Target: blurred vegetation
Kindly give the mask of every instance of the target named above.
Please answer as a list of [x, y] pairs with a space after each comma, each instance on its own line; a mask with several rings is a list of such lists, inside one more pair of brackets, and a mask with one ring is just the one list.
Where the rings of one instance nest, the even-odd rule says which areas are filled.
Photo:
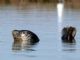
[[40, 3], [38, 2], [43, 3], [50, 3], [50, 2], [54, 3], [58, 1], [59, 0], [0, 0], [0, 4], [12, 4], [13, 3], [14, 4], [19, 3], [17, 4], [24, 2], [28, 3], [35, 2], [36, 4], [36, 2]]
[[[48, 3], [56, 4], [60, 1], [58, 0], [0, 0], [0, 5], [9, 5], [22, 6], [26, 6], [28, 4], [35, 3], [39, 3], [43, 4]], [[64, 4], [66, 7], [75, 8], [80, 8], [80, 0], [64, 0]]]
[[76, 8], [80, 9], [80, 0], [65, 0], [64, 5], [65, 3], [65, 7], [72, 8]]

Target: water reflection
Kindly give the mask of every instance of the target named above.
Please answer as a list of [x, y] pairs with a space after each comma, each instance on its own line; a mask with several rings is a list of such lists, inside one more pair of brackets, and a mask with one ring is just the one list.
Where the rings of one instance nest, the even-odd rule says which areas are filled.
[[16, 52], [19, 51], [37, 51], [32, 47], [34, 47], [38, 44], [32, 45], [28, 44], [24, 41], [22, 42], [18, 42], [14, 41], [12, 46], [12, 50]]
[[57, 6], [58, 18], [58, 22], [61, 23], [62, 22], [63, 14], [64, 4], [62, 3], [58, 3]]
[[57, 10], [58, 22], [58, 29], [60, 38], [59, 36], [60, 39], [61, 37], [61, 32], [63, 19], [63, 16], [64, 4], [60, 2], [57, 4]]
[[68, 52], [72, 52], [76, 51], [76, 42], [72, 43], [63, 43], [62, 46], [63, 47], [62, 51]]

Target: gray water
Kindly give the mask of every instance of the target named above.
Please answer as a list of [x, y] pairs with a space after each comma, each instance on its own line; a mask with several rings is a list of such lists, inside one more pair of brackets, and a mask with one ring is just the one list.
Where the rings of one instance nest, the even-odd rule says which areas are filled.
[[[65, 8], [64, 10], [63, 19], [61, 23], [58, 22], [58, 18], [56, 5], [55, 7], [45, 7], [45, 6], [41, 8], [41, 6], [39, 7], [33, 6], [29, 8], [23, 9], [19, 9], [15, 7], [11, 6], [2, 6], [4, 7], [0, 7], [0, 60], [7, 60], [5, 59], [10, 60], [54, 60], [52, 59], [57, 60], [80, 60], [80, 40], [79, 42], [80, 36], [79, 38], [80, 34], [80, 10], [76, 9]], [[12, 34], [12, 30], [16, 30], [15, 29], [21, 30], [25, 29], [23, 30], [30, 30], [34, 32], [38, 36], [40, 40], [38, 44], [34, 47], [33, 47], [29, 50], [24, 49], [22, 50], [12, 50], [13, 46], [13, 42], [14, 42]], [[76, 27], [77, 30], [77, 34], [75, 39], [76, 41], [76, 43], [71, 45], [69, 44], [63, 44], [61, 41], [61, 34], [60, 30], [65, 26], [71, 26], [69, 25]]]

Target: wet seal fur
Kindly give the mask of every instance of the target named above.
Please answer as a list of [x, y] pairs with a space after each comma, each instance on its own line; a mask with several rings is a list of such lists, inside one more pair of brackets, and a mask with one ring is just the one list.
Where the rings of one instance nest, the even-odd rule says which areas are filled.
[[76, 28], [71, 26], [69, 27], [64, 27], [62, 30], [62, 37], [61, 38], [63, 42], [68, 43], [74, 43], [75, 41], [76, 29]]
[[39, 39], [37, 35], [31, 31], [27, 30], [13, 30], [12, 33], [13, 37], [15, 42], [23, 42], [24, 41], [28, 43], [26, 44], [34, 45], [34, 44], [39, 42]]

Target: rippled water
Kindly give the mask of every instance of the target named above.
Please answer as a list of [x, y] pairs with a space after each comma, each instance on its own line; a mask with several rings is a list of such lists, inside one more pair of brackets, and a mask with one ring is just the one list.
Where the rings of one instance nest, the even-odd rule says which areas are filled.
[[[79, 38], [80, 32], [79, 34], [80, 30], [80, 19], [79, 21], [80, 17], [80, 10], [74, 9], [70, 9], [66, 8], [64, 9], [63, 18], [60, 24], [58, 21], [57, 8], [44, 7], [42, 6], [44, 8], [38, 7], [38, 8], [34, 6], [31, 7], [33, 8], [23, 9], [23, 10], [15, 8], [15, 7], [10, 6], [6, 6], [4, 7], [0, 7], [0, 59], [3, 60], [28, 60], [26, 59], [31, 60], [50, 60], [48, 59], [53, 60], [53, 59], [58, 60], [80, 60], [79, 54], [80, 56], [80, 50], [79, 45], [80, 47], [80, 40], [79, 42], [80, 36]], [[13, 42], [14, 42], [12, 35], [12, 30], [13, 30], [16, 29], [22, 30], [22, 29], [26, 30], [30, 30], [37, 34], [40, 40], [40, 41], [36, 46], [31, 48], [32, 49], [26, 50], [26, 49], [14, 51], [13, 49], [12, 51], [13, 46]], [[63, 44], [61, 41], [61, 37], [60, 39], [61, 35], [60, 30], [65, 26], [69, 26], [71, 25], [77, 28], [77, 34], [75, 40], [76, 38], [76, 43], [74, 44]]]

